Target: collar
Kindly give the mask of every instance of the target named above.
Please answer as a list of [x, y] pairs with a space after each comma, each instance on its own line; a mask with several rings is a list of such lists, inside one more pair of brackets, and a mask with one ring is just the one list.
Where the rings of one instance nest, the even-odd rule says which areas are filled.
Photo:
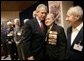
[[41, 20], [39, 20], [39, 19], [36, 15], [36, 18], [40, 26], [41, 26]]
[[80, 25], [75, 28], [71, 29], [74, 31], [78, 30], [79, 32], [80, 30], [83, 26], [83, 21]]

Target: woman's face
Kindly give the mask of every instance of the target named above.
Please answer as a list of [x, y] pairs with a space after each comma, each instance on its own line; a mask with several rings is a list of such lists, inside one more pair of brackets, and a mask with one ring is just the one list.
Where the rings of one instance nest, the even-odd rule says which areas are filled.
[[50, 26], [54, 21], [52, 15], [53, 14], [48, 14], [46, 17], [45, 21], [45, 25], [48, 26]]

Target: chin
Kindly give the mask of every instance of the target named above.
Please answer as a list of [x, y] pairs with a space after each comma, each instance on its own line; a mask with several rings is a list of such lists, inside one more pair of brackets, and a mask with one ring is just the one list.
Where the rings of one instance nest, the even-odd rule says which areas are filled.
[[51, 25], [47, 25], [45, 26], [49, 26]]
[[42, 19], [40, 20], [44, 21], [44, 19]]
[[41, 20], [44, 20], [44, 18], [41, 18]]

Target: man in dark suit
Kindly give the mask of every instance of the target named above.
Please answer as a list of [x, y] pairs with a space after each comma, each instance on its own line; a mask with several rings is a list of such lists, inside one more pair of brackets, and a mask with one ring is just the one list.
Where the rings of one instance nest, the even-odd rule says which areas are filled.
[[83, 57], [83, 19], [82, 21], [83, 13], [83, 9], [79, 6], [74, 6], [76, 7], [72, 7], [68, 10], [66, 20], [68, 20], [69, 21], [71, 26], [67, 29], [67, 52], [68, 60], [84, 60]]
[[43, 23], [42, 22], [45, 18], [47, 11], [47, 6], [43, 5], [45, 4], [41, 4], [37, 6], [36, 11], [36, 17], [34, 19], [30, 20], [25, 23], [23, 31], [21, 40], [21, 44], [22, 44], [25, 57], [25, 59], [30, 60], [40, 60], [43, 58], [43, 54], [44, 50], [43, 52], [44, 46], [44, 44], [45, 40], [44, 42], [45, 38], [45, 27]]
[[47, 36], [45, 42], [46, 40], [46, 49], [45, 47], [46, 50], [45, 55], [45, 59], [48, 60], [63, 60], [67, 57], [65, 57], [66, 53], [66, 45], [67, 43], [65, 34], [64, 29], [60, 26], [58, 26], [58, 25], [54, 23], [54, 15], [51, 13], [50, 13], [46, 16], [45, 23], [48, 29], [46, 36]]

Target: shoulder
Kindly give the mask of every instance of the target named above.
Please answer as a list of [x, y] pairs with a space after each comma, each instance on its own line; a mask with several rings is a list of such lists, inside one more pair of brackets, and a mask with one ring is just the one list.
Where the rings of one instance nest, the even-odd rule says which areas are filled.
[[34, 21], [36, 19], [29, 19], [24, 25], [24, 26], [29, 25], [31, 25]]
[[64, 30], [64, 28], [63, 27], [56, 24], [54, 24], [55, 28], [59, 30]]

